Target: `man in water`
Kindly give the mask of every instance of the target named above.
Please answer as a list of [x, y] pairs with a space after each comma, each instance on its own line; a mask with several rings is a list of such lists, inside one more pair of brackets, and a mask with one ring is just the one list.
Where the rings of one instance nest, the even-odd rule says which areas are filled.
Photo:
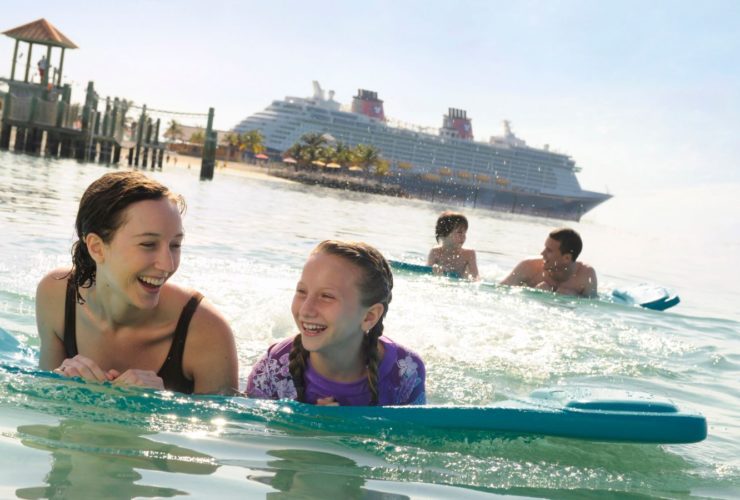
[[582, 249], [582, 241], [577, 231], [567, 228], [561, 228], [551, 232], [545, 242], [545, 248], [541, 253], [542, 259], [527, 259], [520, 262], [500, 284], [515, 286], [526, 286], [567, 295], [574, 295], [584, 297], [595, 297], [597, 293], [597, 279], [595, 271], [591, 266], [576, 261]]

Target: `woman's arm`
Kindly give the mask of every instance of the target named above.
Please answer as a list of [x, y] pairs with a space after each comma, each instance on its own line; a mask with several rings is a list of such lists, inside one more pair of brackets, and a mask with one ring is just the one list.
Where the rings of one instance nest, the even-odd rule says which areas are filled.
[[238, 393], [238, 361], [233, 333], [227, 322], [211, 303], [204, 299], [196, 310], [191, 322], [183, 360], [183, 370], [185, 374], [191, 375], [194, 382], [194, 394], [219, 394], [232, 395]]
[[65, 275], [65, 270], [56, 270], [47, 274], [39, 283], [37, 287], [35, 303], [36, 307], [36, 317], [37, 327], [40, 343], [39, 368], [43, 370], [52, 370], [59, 367], [66, 357], [63, 341], [64, 311], [64, 305], [66, 286], [66, 280], [59, 278]]

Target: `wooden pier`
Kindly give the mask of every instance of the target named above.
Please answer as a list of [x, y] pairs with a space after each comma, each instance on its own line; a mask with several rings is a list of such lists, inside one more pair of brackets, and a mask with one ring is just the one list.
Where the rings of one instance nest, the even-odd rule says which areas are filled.
[[[130, 101], [120, 98], [101, 98], [95, 90], [93, 81], [88, 83], [84, 104], [72, 104], [71, 86], [61, 84], [65, 50], [78, 47], [44, 18], [2, 33], [16, 40], [10, 78], [0, 78], [0, 149], [55, 158], [73, 158], [82, 161], [116, 164], [120, 162], [123, 150], [127, 150], [126, 160], [129, 166], [161, 169], [165, 153], [165, 145], [159, 142], [161, 121], [151, 118], [145, 105], [129, 127], [127, 115], [134, 107]], [[212, 129], [213, 111], [212, 107], [209, 112], [201, 176], [202, 179], [212, 179], [215, 154], [215, 133]], [[45, 47], [46, 52], [38, 63], [39, 82], [34, 82], [30, 69], [34, 45]], [[15, 78], [20, 42], [28, 43], [23, 80]], [[60, 49], [59, 61], [53, 77], [51, 73], [52, 49]]]

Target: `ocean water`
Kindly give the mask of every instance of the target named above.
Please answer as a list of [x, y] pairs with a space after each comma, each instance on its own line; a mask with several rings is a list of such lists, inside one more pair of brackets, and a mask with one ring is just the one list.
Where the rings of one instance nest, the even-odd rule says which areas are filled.
[[[652, 393], [707, 416], [710, 434], [704, 442], [687, 445], [620, 444], [535, 436], [435, 431], [403, 432], [313, 428], [293, 425], [273, 413], [248, 411], [236, 399], [184, 397], [67, 381], [35, 370], [37, 345], [34, 316], [35, 285], [47, 270], [68, 263], [77, 203], [86, 186], [110, 168], [67, 161], [52, 161], [0, 152], [0, 437], [0, 498], [47, 498], [213, 497], [226, 498], [475, 498], [495, 495], [552, 498], [737, 498], [740, 494], [740, 327], [737, 258], [740, 242], [735, 204], [719, 209], [740, 193], [735, 186], [619, 196], [574, 226], [586, 241], [582, 259], [597, 268], [601, 290], [648, 281], [677, 290], [683, 302], [669, 311], [658, 312], [608, 303], [398, 274], [386, 325], [387, 335], [419, 352], [426, 363], [428, 400], [440, 404], [483, 404], [523, 396], [536, 389], [553, 386], [605, 387]], [[219, 171], [212, 182], [199, 182], [197, 170], [180, 169], [151, 174], [188, 199], [182, 264], [174, 280], [202, 291], [228, 317], [237, 339], [242, 387], [254, 362], [272, 342], [295, 333], [289, 311], [293, 288], [307, 254], [321, 239], [360, 239], [378, 246], [388, 258], [421, 262], [433, 243], [434, 221], [445, 205], [336, 191]], [[476, 249], [483, 278], [492, 281], [502, 278], [520, 258], [539, 253], [546, 235], [559, 222], [471, 209], [463, 208], [471, 221], [467, 246]]]

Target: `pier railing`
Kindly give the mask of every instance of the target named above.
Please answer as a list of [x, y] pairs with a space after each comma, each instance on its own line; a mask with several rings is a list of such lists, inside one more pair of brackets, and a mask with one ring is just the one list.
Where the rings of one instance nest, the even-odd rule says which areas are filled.
[[[6, 104], [5, 119], [10, 121], [24, 124], [28, 126], [41, 126], [55, 128], [81, 130], [79, 106], [62, 101], [56, 102], [47, 101], [33, 96], [19, 96], [9, 93], [6, 97]], [[116, 130], [120, 139], [123, 130]], [[117, 120], [118, 128], [122, 128], [119, 120]]]

